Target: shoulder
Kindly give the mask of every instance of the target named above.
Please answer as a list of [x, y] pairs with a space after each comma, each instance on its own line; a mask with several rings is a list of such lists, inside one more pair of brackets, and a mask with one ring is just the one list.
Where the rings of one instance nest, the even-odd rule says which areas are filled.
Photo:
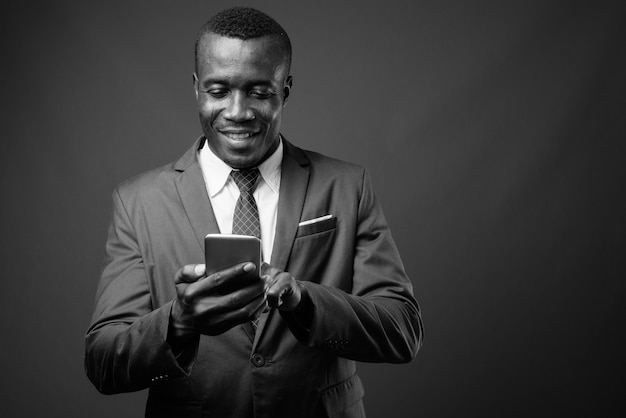
[[170, 163], [159, 167], [136, 175], [124, 180], [117, 185], [116, 190], [124, 194], [152, 188], [158, 188], [163, 184], [168, 182], [174, 172], [173, 165], [174, 164]]
[[134, 212], [133, 208], [149, 208], [163, 203], [164, 200], [172, 200], [177, 194], [174, 178], [176, 172], [173, 168], [173, 164], [168, 164], [129, 178], [118, 184], [113, 193], [113, 201], [119, 203], [126, 208], [127, 211]]
[[193, 146], [186, 151], [179, 159], [175, 161], [137, 175], [125, 180], [118, 185], [114, 192], [124, 200], [130, 199], [134, 200], [138, 199], [152, 201], [155, 197], [169, 195], [176, 193], [176, 180], [186, 171], [192, 171], [196, 168], [199, 170], [196, 154], [198, 144], [197, 140]]
[[366, 168], [358, 164], [342, 160], [322, 154], [318, 152], [307, 150], [297, 147], [292, 144], [288, 144], [287, 153], [290, 154], [303, 165], [308, 165], [311, 175], [347, 180], [353, 179], [359, 182], [368, 174]]

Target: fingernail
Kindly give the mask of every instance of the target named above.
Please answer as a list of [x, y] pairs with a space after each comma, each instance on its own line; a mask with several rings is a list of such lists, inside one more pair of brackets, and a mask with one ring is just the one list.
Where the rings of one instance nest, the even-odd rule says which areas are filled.
[[256, 268], [255, 264], [251, 263], [247, 263], [243, 266], [243, 270], [246, 272], [251, 272], [255, 270]]
[[205, 267], [205, 265], [201, 264], [199, 264], [194, 267], [194, 271], [196, 275], [200, 275], [204, 273]]

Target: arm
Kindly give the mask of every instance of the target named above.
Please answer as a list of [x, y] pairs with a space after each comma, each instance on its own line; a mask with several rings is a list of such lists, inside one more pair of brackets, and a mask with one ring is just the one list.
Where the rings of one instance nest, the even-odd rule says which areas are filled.
[[159, 307], [153, 306], [153, 300], [158, 299], [151, 293], [155, 287], [160, 287], [162, 292], [169, 287], [170, 283], [156, 283], [154, 268], [145, 268], [142, 243], [120, 195], [117, 191], [114, 195], [113, 217], [106, 248], [105, 266], [99, 285], [92, 323], [87, 332], [85, 365], [88, 377], [103, 394], [141, 390], [153, 382], [187, 376], [195, 360], [200, 335], [218, 335], [237, 325], [248, 321], [264, 307], [263, 283], [254, 272], [256, 267], [251, 263], [243, 263], [230, 267], [206, 277], [204, 265], [185, 265], [172, 275], [172, 299]]
[[105, 264], [98, 288], [94, 313], [86, 337], [85, 367], [87, 375], [101, 393], [116, 393], [140, 390], [147, 387], [155, 379], [165, 376], [172, 378], [182, 376], [187, 373], [178, 363], [175, 356], [166, 340], [172, 303], [153, 309], [148, 278], [141, 251], [133, 225], [118, 191], [113, 194], [113, 213], [106, 246]]
[[307, 281], [297, 281], [291, 275], [272, 269], [268, 271], [275, 279], [268, 293], [268, 301], [281, 310], [281, 314], [298, 340], [307, 346], [320, 348], [339, 356], [360, 361], [401, 363], [412, 360], [420, 347], [423, 335], [423, 329], [419, 308], [413, 294], [412, 286], [406, 274], [381, 209], [374, 195], [369, 178], [364, 171], [362, 182], [355, 231], [351, 292]]

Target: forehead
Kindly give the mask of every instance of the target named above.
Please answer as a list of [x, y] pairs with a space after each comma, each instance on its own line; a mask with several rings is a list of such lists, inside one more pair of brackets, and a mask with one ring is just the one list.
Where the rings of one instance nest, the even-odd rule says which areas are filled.
[[281, 76], [286, 69], [286, 61], [279, 42], [273, 37], [269, 36], [246, 40], [222, 36], [210, 33], [204, 36], [199, 44], [197, 60], [198, 75], [201, 79], [203, 75], [218, 75], [229, 76], [251, 74], [258, 76], [267, 76], [272, 77]]

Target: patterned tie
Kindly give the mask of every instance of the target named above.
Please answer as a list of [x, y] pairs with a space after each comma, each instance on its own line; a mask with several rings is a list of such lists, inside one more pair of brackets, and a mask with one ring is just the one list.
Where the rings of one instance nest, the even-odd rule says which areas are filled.
[[[260, 230], [260, 223], [258, 209], [253, 194], [255, 188], [258, 182], [259, 172], [257, 168], [235, 171], [231, 171], [231, 176], [237, 185], [240, 191], [240, 195], [235, 207], [233, 220], [232, 233], [240, 235], [250, 235], [255, 236], [260, 239], [261, 235]], [[251, 322], [255, 333], [257, 328], [259, 317], [257, 316]]]
[[258, 182], [259, 170], [255, 168], [243, 170], [235, 171], [231, 171], [231, 176], [237, 185], [240, 191], [240, 195], [235, 207], [233, 220], [232, 233], [240, 235], [251, 235], [261, 239], [259, 212], [253, 194], [255, 188]]

